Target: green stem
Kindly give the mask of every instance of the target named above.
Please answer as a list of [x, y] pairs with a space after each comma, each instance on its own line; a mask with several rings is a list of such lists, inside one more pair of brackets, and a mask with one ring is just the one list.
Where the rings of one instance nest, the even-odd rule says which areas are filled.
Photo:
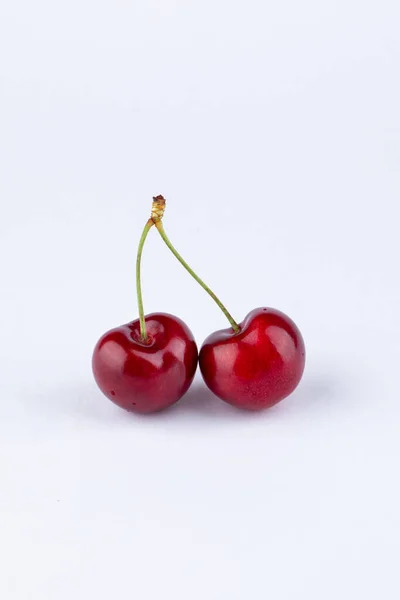
[[240, 330], [240, 327], [233, 318], [226, 308], [218, 298], [212, 291], [197, 275], [190, 267], [174, 247], [167, 236], [163, 227], [161, 220], [159, 220], [154, 223], [160, 235], [167, 246], [177, 259], [188, 272], [199, 284], [211, 297], [216, 303], [225, 315], [232, 327], [237, 334]]
[[139, 315], [140, 325], [140, 332], [143, 343], [147, 341], [147, 335], [144, 312], [141, 285], [141, 259], [143, 247], [147, 236], [149, 231], [154, 224], [152, 220], [153, 219], [149, 219], [146, 224], [144, 228], [140, 239], [137, 253], [136, 270], [136, 280], [137, 298]]

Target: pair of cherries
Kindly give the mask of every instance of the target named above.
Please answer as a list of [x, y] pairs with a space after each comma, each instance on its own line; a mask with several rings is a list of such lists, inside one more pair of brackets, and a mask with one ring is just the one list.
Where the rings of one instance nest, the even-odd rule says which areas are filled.
[[[124, 409], [139, 413], [151, 413], [167, 408], [179, 400], [189, 388], [193, 380], [198, 362], [205, 383], [216, 396], [237, 407], [252, 410], [258, 410], [270, 407], [286, 397], [296, 388], [302, 376], [305, 363], [305, 349], [302, 335], [293, 321], [281, 312], [270, 308], [259, 308], [251, 311], [241, 323], [236, 323], [225, 307], [215, 295], [193, 271], [172, 245], [165, 233], [162, 222], [166, 203], [162, 196], [156, 196], [153, 200], [151, 217], [146, 224], [139, 244], [136, 267], [136, 280], [139, 314], [139, 319], [110, 330], [101, 337], [94, 350], [92, 362], [94, 377], [101, 391], [112, 401]], [[185, 268], [215, 301], [229, 320], [231, 327], [213, 333], [204, 341], [199, 354], [192, 332], [182, 320], [170, 314], [156, 313], [144, 316], [140, 273], [142, 249], [148, 233], [154, 224], [165, 243]]]

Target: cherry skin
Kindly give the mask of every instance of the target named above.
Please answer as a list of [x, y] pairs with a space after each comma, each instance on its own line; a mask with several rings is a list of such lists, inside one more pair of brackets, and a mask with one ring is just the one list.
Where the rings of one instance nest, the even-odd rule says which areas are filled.
[[191, 332], [184, 322], [171, 314], [155, 313], [146, 316], [147, 341], [143, 342], [140, 335], [140, 324], [138, 319], [109, 331], [100, 338], [94, 350], [92, 362], [93, 373], [100, 390], [112, 401], [126, 410], [139, 413], [152, 413], [166, 408], [178, 401], [190, 387], [197, 367], [198, 355], [197, 347]]
[[305, 363], [305, 347], [301, 333], [292, 320], [281, 312], [270, 308], [259, 308], [250, 312], [239, 326], [241, 330], [237, 333], [231, 328], [215, 332], [206, 339], [200, 351], [199, 364], [205, 382], [212, 392], [223, 400], [237, 407], [252, 410], [258, 410], [270, 407], [286, 397], [296, 388], [303, 374]]

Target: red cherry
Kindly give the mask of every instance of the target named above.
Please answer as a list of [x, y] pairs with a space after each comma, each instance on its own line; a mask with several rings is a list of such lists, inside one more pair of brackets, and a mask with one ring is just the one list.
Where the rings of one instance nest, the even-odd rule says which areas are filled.
[[172, 315], [161, 313], [157, 313], [146, 316], [147, 339], [145, 343], [141, 336], [139, 319], [111, 330], [101, 337], [94, 350], [92, 364], [95, 379], [100, 389], [108, 398], [121, 407], [127, 410], [140, 413], [152, 413], [168, 407], [179, 400], [189, 388], [196, 371], [198, 355], [197, 347], [191, 332], [184, 322]]
[[205, 382], [212, 392], [228, 403], [244, 409], [257, 410], [272, 406], [289, 395], [297, 386], [302, 376], [305, 363], [305, 347], [300, 331], [291, 319], [279, 311], [269, 308], [259, 308], [250, 312], [241, 324], [239, 333], [230, 328], [215, 332], [206, 339], [200, 351], [199, 364]]

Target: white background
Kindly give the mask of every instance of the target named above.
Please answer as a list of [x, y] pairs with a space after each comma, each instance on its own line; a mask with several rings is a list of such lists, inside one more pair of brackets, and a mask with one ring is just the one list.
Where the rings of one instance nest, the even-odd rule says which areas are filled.
[[[399, 312], [400, 7], [396, 0], [284, 0], [280, 2], [220, 0], [64, 1], [3, 1], [0, 11], [0, 200], [1, 204], [0, 421], [0, 597], [6, 600], [134, 599], [213, 600], [399, 599], [400, 505], [399, 462], [400, 449]], [[301, 387], [289, 398], [263, 414], [240, 413], [212, 396], [198, 378], [188, 395], [169, 411], [150, 417], [131, 416], [110, 403], [94, 386], [90, 365], [92, 348], [103, 331], [137, 317], [134, 276], [136, 246], [154, 194], [160, 193], [169, 200], [164, 225], [172, 241], [240, 321], [255, 306], [269, 305], [288, 313], [302, 330], [309, 355]], [[145, 311], [167, 311], [184, 318], [200, 343], [212, 331], [227, 326], [224, 316], [173, 258], [153, 230], [143, 253]]]

